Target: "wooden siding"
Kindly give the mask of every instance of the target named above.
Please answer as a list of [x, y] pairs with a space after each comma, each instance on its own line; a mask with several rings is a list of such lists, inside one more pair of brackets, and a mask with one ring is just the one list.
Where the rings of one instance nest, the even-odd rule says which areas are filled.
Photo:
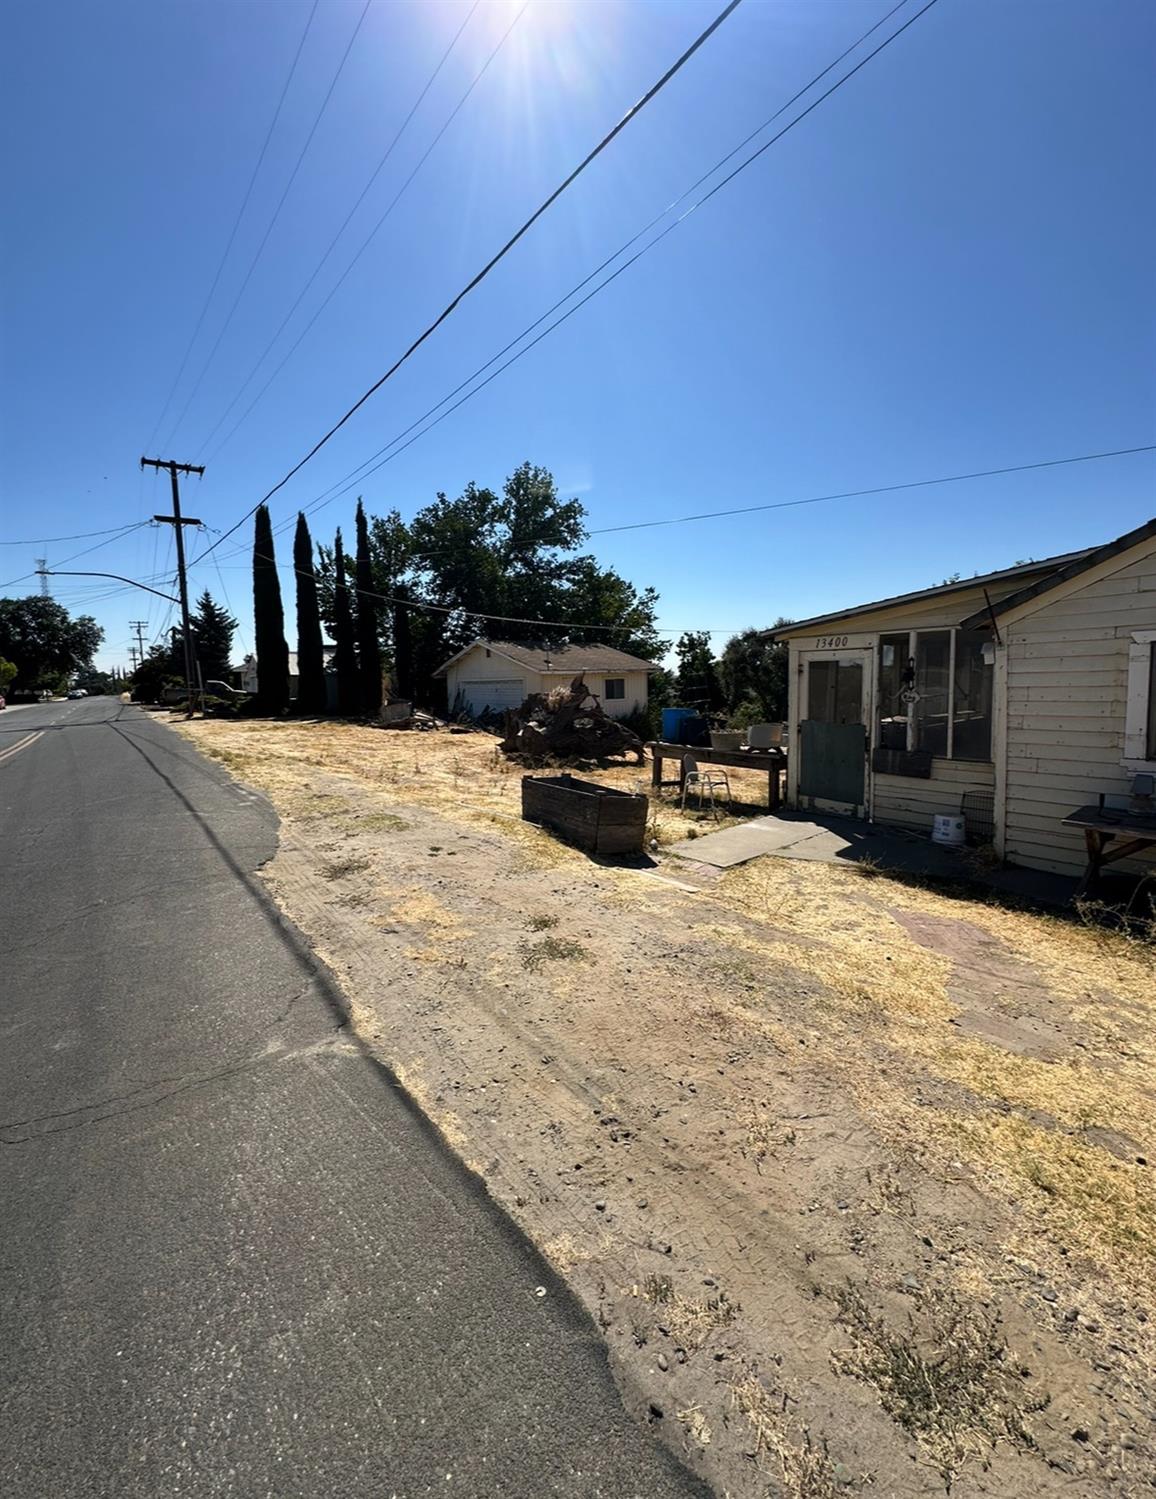
[[872, 818], [878, 822], [929, 834], [935, 814], [959, 814], [962, 796], [967, 792], [992, 793], [995, 784], [994, 765], [990, 762], [969, 762], [935, 757], [932, 762], [931, 779], [921, 779], [875, 774], [872, 779]]
[[[1129, 648], [1133, 631], [1156, 629], [1156, 549], [1150, 541], [1145, 554], [1081, 587], [1059, 589], [1054, 600], [1043, 594], [1036, 608], [1004, 626], [1007, 683], [1006, 718], [1007, 731], [1004, 800], [1004, 851], [1009, 861], [1066, 874], [1078, 874], [1086, 864], [1083, 833], [1062, 826], [1062, 818], [1082, 804], [1095, 804], [1101, 792], [1127, 796], [1133, 773], [1122, 765]], [[1121, 870], [1152, 869], [1152, 856], [1121, 862]]]

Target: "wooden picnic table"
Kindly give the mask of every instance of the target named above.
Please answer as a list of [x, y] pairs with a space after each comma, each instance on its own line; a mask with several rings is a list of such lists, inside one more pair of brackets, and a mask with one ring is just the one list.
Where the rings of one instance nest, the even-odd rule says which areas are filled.
[[[685, 758], [690, 757], [700, 765], [712, 764], [760, 772], [768, 775], [768, 809], [774, 812], [781, 806], [781, 777], [787, 765], [787, 752], [782, 749], [754, 750], [721, 750], [706, 746], [691, 746], [662, 741], [649, 742], [646, 747], [652, 758], [652, 784], [656, 791], [664, 786], [677, 785], [681, 794], [685, 779]], [[677, 780], [664, 781], [662, 772], [663, 762], [667, 759], [676, 760], [680, 766]]]
[[[1063, 819], [1063, 825], [1084, 830], [1088, 859], [1085, 874], [1076, 893], [1076, 898], [1095, 892], [1103, 867], [1156, 845], [1156, 814], [1131, 812], [1125, 809], [1110, 808], [1088, 805], [1078, 809]], [[1110, 847], [1117, 838], [1127, 840]]]

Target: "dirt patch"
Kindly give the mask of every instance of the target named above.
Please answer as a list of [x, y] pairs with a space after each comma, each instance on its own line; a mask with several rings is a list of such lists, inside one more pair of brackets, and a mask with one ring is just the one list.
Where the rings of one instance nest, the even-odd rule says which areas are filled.
[[[1063, 924], [832, 868], [766, 859], [701, 886], [599, 865], [517, 820], [518, 780], [492, 764], [483, 737], [398, 734], [339, 726], [196, 723], [182, 731], [270, 795], [283, 818], [281, 848], [263, 877], [345, 986], [357, 1025], [457, 1150], [577, 1289], [603, 1328], [629, 1406], [658, 1427], [723, 1494], [817, 1499], [862, 1491], [908, 1499], [951, 1492], [954, 1496], [1139, 1495], [1155, 1470], [1152, 1198], [1153, 1068], [1141, 1039], [1156, 1006], [1148, 959]], [[693, 821], [661, 805], [651, 822], [677, 832]], [[899, 1361], [910, 1373], [908, 1399], [885, 1372]], [[632, 790], [637, 770], [599, 777]], [[361, 859], [362, 868], [326, 879], [325, 869]]]

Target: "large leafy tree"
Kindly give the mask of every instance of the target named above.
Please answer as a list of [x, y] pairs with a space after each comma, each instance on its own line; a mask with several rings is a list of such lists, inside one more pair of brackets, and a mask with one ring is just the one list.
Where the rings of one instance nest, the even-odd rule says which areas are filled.
[[104, 637], [104, 632], [90, 616], [83, 615], [73, 618], [65, 608], [50, 598], [35, 595], [16, 599], [0, 599], [0, 655], [17, 667], [12, 689], [27, 691], [43, 687], [57, 688], [76, 672], [89, 666]]
[[311, 537], [304, 513], [299, 511], [293, 549], [296, 590], [298, 675], [297, 712], [304, 714], [324, 714], [328, 705], [324, 665], [323, 639], [318, 600], [318, 590]]
[[376, 716], [382, 707], [382, 666], [378, 630], [379, 609], [377, 602], [368, 526], [362, 502], [359, 497], [355, 517], [356, 539], [355, 574], [357, 597], [355, 617], [361, 706], [363, 712]]
[[333, 621], [338, 712], [344, 716], [355, 716], [361, 708], [360, 685], [356, 654], [354, 626], [346, 570], [347, 566], [340, 529], [337, 530], [333, 552], [334, 584]]
[[719, 712], [724, 706], [724, 697], [712, 651], [710, 633], [703, 632], [685, 632], [679, 639], [675, 647], [677, 661], [676, 692], [680, 705], [697, 708], [701, 711]]
[[506, 481], [501, 495], [471, 482], [455, 501], [440, 493], [435, 502], [418, 513], [409, 529], [413, 545], [412, 564], [423, 577], [428, 597], [453, 605], [459, 611], [447, 618], [444, 634], [447, 655], [479, 635], [523, 641], [538, 641], [552, 629], [536, 621], [559, 618], [574, 561], [566, 556], [584, 540], [583, 509], [578, 500], [561, 501], [553, 477], [543, 468], [524, 462]]
[[[401, 602], [377, 610], [375, 637], [401, 694], [428, 702], [433, 695], [433, 673], [446, 658], [478, 636], [552, 645], [565, 640], [611, 644], [650, 660], [660, 660], [665, 648], [656, 628], [658, 597], [652, 588], [639, 589], [610, 568], [577, 551], [585, 538], [585, 511], [577, 499], [562, 500], [550, 471], [526, 462], [507, 478], [500, 493], [472, 482], [454, 499], [441, 492], [407, 524], [396, 509], [367, 520], [373, 592]], [[322, 618], [336, 630], [337, 602], [335, 554], [322, 546], [317, 567], [319, 605]], [[358, 634], [363, 653], [369, 634]]]
[[[769, 642], [766, 631], [751, 628], [728, 639], [719, 660], [718, 669], [729, 713], [748, 722], [784, 720], [788, 711], [788, 646]], [[792, 623], [788, 619], [778, 618], [772, 627], [776, 629]]]
[[570, 641], [606, 644], [654, 662], [659, 661], [667, 648], [655, 624], [659, 597], [650, 586], [640, 592], [612, 568], [602, 568], [593, 557], [583, 555], [570, 564], [568, 582], [559, 603], [567, 617], [578, 622], [565, 631]]
[[184, 684], [184, 666], [178, 632], [173, 630], [167, 642], [152, 645], [143, 661], [138, 664], [131, 678], [133, 696], [136, 701], [150, 703], [160, 702], [164, 690], [168, 685]]
[[279, 579], [277, 571], [269, 508], [263, 504], [256, 510], [253, 561], [254, 619], [255, 652], [257, 659], [258, 688], [257, 699], [261, 711], [270, 715], [281, 715], [289, 707], [289, 673], [288, 650], [284, 632], [284, 618]]

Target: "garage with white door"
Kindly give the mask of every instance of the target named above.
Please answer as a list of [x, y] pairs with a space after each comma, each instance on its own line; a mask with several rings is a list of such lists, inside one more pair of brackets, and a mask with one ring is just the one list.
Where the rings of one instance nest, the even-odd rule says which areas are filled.
[[484, 712], [498, 713], [520, 707], [527, 694], [525, 681], [518, 679], [499, 679], [490, 681], [478, 680], [464, 680], [460, 686], [465, 711], [473, 717], [481, 716]]

